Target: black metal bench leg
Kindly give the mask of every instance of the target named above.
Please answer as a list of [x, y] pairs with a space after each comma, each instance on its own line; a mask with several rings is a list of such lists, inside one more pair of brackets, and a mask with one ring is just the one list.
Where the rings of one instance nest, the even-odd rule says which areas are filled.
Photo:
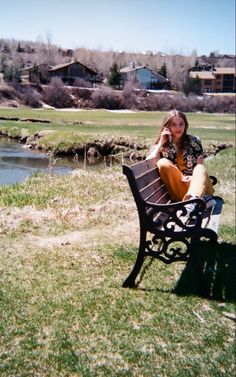
[[146, 232], [141, 232], [140, 238], [140, 242], [139, 249], [136, 261], [131, 272], [124, 282], [122, 286], [122, 287], [127, 288], [131, 288], [135, 287], [135, 280], [137, 276], [140, 271], [144, 261], [145, 257], [145, 248], [146, 236]]
[[199, 285], [199, 291], [201, 296], [203, 297], [207, 297], [207, 291], [204, 279], [204, 275], [201, 264], [199, 260], [198, 252], [199, 240], [200, 239], [192, 238], [191, 241], [191, 252], [190, 256], [192, 260], [197, 276]]

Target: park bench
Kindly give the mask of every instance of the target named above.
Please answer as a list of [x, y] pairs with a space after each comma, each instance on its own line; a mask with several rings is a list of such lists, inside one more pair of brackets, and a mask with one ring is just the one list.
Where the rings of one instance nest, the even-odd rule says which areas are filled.
[[[138, 210], [140, 227], [140, 235], [139, 248], [136, 261], [131, 272], [124, 282], [122, 287], [135, 287], [135, 280], [141, 269], [144, 261], [147, 256], [158, 259], [167, 264], [177, 261], [187, 261], [190, 257], [194, 259], [199, 279], [202, 279], [199, 264], [197, 260], [197, 249], [198, 241], [202, 238], [209, 240], [216, 241], [218, 237], [218, 230], [220, 217], [223, 205], [223, 199], [218, 196], [213, 196], [216, 202], [215, 206], [207, 209], [205, 203], [202, 199], [198, 198], [177, 202], [172, 201], [165, 186], [161, 180], [157, 166], [157, 159], [155, 158], [136, 163], [131, 165], [123, 164], [123, 172], [127, 178]], [[196, 203], [196, 207], [193, 213], [188, 216], [186, 205], [190, 203]], [[217, 179], [211, 175], [213, 185], [217, 184]], [[203, 287], [202, 281], [200, 281], [200, 287]]]

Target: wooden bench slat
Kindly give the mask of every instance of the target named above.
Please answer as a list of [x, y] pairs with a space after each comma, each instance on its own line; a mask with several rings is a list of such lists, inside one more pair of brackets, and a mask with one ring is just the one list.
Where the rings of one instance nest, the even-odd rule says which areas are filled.
[[[166, 198], [161, 199], [163, 198], [161, 197], [162, 198], [158, 198], [158, 202], [154, 202], [148, 201], [148, 203], [156, 205], [167, 205], [171, 204], [171, 201], [168, 197], [167, 201]], [[146, 214], [147, 216], [150, 215], [151, 211], [152, 213], [152, 207], [148, 206], [150, 207], [146, 207]], [[160, 212], [161, 213], [162, 213], [161, 209]]]
[[138, 163], [130, 166], [132, 166], [132, 172], [134, 175], [136, 179], [137, 176], [141, 176], [144, 173], [146, 173], [148, 169], [148, 167], [146, 163], [146, 161], [142, 161], [141, 163]]
[[148, 182], [148, 183], [144, 185], [145, 184], [139, 184], [138, 180], [137, 183], [138, 187], [139, 185], [139, 189], [141, 194], [147, 189], [151, 187], [153, 187], [157, 188], [163, 186], [163, 184], [160, 178], [158, 176], [156, 179], [154, 178], [153, 182]]
[[[154, 196], [152, 195], [158, 194], [157, 196], [157, 200], [159, 195], [161, 196], [162, 195], [165, 193], [167, 193], [167, 191], [165, 187], [162, 182], [156, 182], [156, 184], [146, 186], [143, 190], [140, 191], [140, 194], [142, 198], [146, 201], [150, 201], [150, 199]], [[152, 202], [155, 202], [155, 200], [152, 200]]]
[[153, 184], [156, 182], [160, 182], [160, 184], [162, 183], [161, 179], [157, 173], [157, 170], [155, 169], [151, 171], [149, 171], [144, 175], [143, 175], [136, 177], [136, 183], [139, 189], [140, 190], [141, 190], [145, 187], [149, 185]]
[[165, 187], [160, 187], [153, 191], [147, 196], [143, 198], [146, 201], [152, 202], [158, 204], [164, 204], [168, 201], [169, 195], [165, 189], [163, 188]]
[[153, 170], [157, 168], [156, 161], [156, 159], [151, 159], [149, 160], [145, 160], [134, 164], [129, 166], [132, 166], [132, 171], [135, 177], [142, 175], [142, 174], [147, 172], [149, 170]]

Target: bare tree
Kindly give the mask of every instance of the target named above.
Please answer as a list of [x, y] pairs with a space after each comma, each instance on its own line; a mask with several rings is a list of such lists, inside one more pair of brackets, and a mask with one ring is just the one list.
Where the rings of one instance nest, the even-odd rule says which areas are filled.
[[168, 56], [167, 65], [167, 69], [169, 76], [168, 78], [172, 81], [171, 82], [172, 86], [178, 91], [181, 91], [187, 75], [188, 71], [191, 66], [191, 61], [190, 57], [185, 57], [181, 55], [177, 54], [173, 54]]

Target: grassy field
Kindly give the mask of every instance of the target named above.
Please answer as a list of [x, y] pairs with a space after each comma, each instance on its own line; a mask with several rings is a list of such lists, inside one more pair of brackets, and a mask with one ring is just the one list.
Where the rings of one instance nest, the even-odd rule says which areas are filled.
[[[223, 196], [225, 203], [221, 221], [218, 246], [212, 247], [206, 242], [199, 243], [199, 255], [205, 270], [205, 282], [208, 288], [209, 300], [200, 296], [193, 266], [189, 263], [178, 263], [167, 266], [156, 260], [145, 265], [145, 273], [141, 276], [136, 289], [125, 289], [121, 287], [135, 260], [139, 237], [139, 225], [135, 206], [125, 178], [119, 166], [98, 171], [77, 170], [69, 176], [35, 175], [23, 183], [0, 188], [0, 375], [4, 377], [13, 376], [81, 376], [85, 377], [106, 376], [156, 377], [235, 376], [235, 281], [236, 277], [235, 228], [235, 148], [230, 148], [205, 161], [209, 172], [217, 176], [216, 194]], [[205, 142], [213, 136], [213, 140], [234, 143], [233, 116], [192, 114], [189, 122], [197, 135], [199, 130]], [[117, 131], [121, 135], [131, 135], [146, 138], [152, 137], [155, 133], [162, 114], [138, 113], [114, 115], [113, 132]], [[66, 127], [83, 129], [82, 125], [33, 124], [16, 122], [2, 122], [0, 129], [25, 126], [30, 134], [36, 130], [51, 127], [59, 135]], [[91, 135], [96, 130], [109, 134], [113, 114], [109, 113], [96, 124], [88, 125]], [[83, 121], [89, 122], [91, 111]]]
[[[30, 135], [37, 132], [42, 132], [44, 136], [39, 143], [53, 144], [54, 146], [64, 140], [69, 143], [87, 139], [95, 136], [114, 135], [118, 135], [136, 137], [139, 139], [151, 142], [158, 131], [163, 116], [163, 112], [133, 112], [129, 113], [108, 111], [103, 110], [70, 111], [48, 110], [16, 109], [0, 109], [0, 116], [11, 117], [18, 117], [21, 119], [29, 118], [38, 119], [47, 119], [53, 122], [49, 124], [22, 122], [0, 121], [0, 130], [8, 129], [12, 135], [25, 134]], [[225, 142], [231, 142], [235, 144], [235, 116], [227, 114], [204, 114], [188, 113], [187, 116], [189, 123], [191, 132], [201, 137], [204, 143]]]

